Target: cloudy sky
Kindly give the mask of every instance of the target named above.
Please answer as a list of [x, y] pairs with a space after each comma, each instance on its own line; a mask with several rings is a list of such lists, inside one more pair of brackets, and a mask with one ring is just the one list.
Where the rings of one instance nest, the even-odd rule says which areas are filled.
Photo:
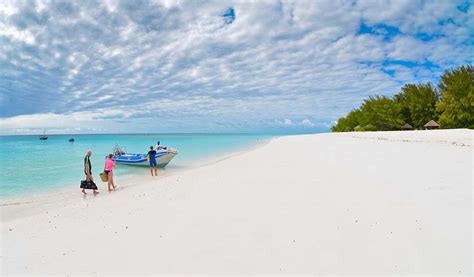
[[120, 1], [2, 1], [0, 8], [0, 134], [35, 133], [46, 127], [49, 133], [147, 132], [277, 132], [281, 131], [310, 132], [325, 130], [338, 118], [357, 106], [369, 95], [393, 95], [406, 82], [433, 82], [446, 69], [473, 62], [474, 52], [474, 4], [470, 1], [441, 0], [437, 1], [406, 0], [340, 1]]

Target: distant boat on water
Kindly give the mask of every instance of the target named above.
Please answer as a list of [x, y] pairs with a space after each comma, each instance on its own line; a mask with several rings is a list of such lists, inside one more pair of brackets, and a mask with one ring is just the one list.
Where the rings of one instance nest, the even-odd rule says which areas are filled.
[[39, 139], [42, 140], [47, 140], [48, 138], [49, 137], [45, 135], [45, 128], [43, 131], [43, 135], [39, 136]]
[[70, 142], [74, 142], [76, 140], [74, 138], [70, 138], [69, 141]]

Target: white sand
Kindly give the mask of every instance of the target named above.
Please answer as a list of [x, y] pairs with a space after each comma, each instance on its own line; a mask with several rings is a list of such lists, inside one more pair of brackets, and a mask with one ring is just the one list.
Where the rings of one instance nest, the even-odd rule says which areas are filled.
[[121, 189], [111, 194], [105, 193], [105, 185], [100, 196], [83, 199], [75, 189], [68, 197], [36, 198], [30, 203], [2, 207], [2, 272], [8, 274], [96, 273], [103, 274], [186, 273], [288, 274], [307, 273], [345, 274], [428, 274], [467, 275], [473, 273], [472, 236], [473, 227], [472, 160], [473, 131], [465, 130], [304, 135], [281, 137], [257, 149], [208, 165], [165, 177], [153, 178], [147, 176], [116, 180]]

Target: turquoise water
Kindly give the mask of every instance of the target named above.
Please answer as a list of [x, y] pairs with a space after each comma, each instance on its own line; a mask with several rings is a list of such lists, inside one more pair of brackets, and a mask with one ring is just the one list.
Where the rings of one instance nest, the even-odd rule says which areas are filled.
[[[91, 163], [95, 180], [100, 180], [98, 175], [103, 169], [105, 156], [112, 151], [112, 147], [117, 144], [126, 147], [128, 153], [147, 153], [150, 146], [155, 145], [157, 140], [164, 146], [178, 150], [178, 154], [164, 170], [169, 171], [188, 167], [194, 164], [199, 164], [199, 160], [204, 160], [231, 152], [238, 151], [262, 142], [272, 137], [272, 135], [237, 134], [123, 134], [121, 135], [50, 135], [48, 140], [42, 141], [36, 136], [8, 136], [0, 137], [0, 198], [27, 195], [36, 192], [42, 192], [70, 186], [79, 186], [80, 180], [84, 179], [83, 168], [83, 159], [88, 149], [92, 151]], [[119, 165], [116, 169], [116, 175], [136, 173], [148, 174], [148, 168]], [[67, 142], [72, 136], [76, 142]]]

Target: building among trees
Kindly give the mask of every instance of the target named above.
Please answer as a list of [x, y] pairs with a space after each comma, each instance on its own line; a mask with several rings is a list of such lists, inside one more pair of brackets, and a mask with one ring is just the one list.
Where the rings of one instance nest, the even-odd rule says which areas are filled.
[[433, 120], [431, 120], [425, 124], [424, 127], [427, 129], [437, 129], [441, 126], [438, 123]]
[[403, 125], [401, 129], [404, 130], [414, 130], [413, 126], [407, 123], [404, 125]]

